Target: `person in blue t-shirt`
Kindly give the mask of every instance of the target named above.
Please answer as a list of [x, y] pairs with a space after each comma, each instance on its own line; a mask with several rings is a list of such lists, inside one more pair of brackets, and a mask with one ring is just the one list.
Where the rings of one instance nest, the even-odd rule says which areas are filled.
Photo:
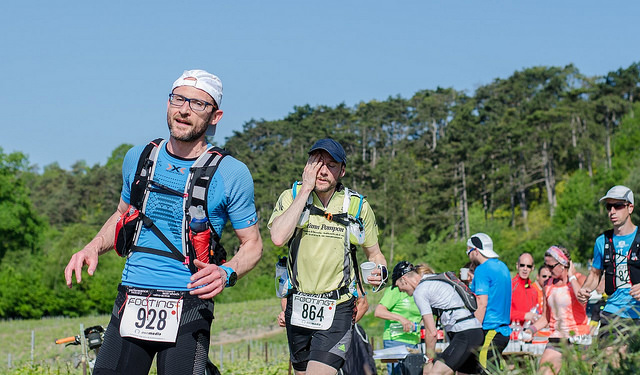
[[476, 295], [478, 308], [475, 312], [475, 316], [481, 324], [486, 337], [478, 358], [481, 365], [486, 369], [488, 364], [492, 363], [496, 366], [501, 366], [501, 358], [494, 358], [494, 353], [500, 354], [506, 347], [510, 338], [511, 330], [509, 326], [510, 320], [511, 294], [511, 278], [509, 270], [505, 263], [497, 259], [499, 255], [493, 250], [493, 241], [486, 233], [476, 233], [467, 240], [467, 254], [470, 260], [477, 264], [470, 288]]
[[599, 330], [599, 338], [605, 345], [617, 335], [623, 336], [624, 342], [628, 342], [630, 332], [637, 332], [640, 325], [640, 237], [637, 226], [633, 224], [631, 217], [634, 207], [634, 199], [633, 192], [627, 187], [618, 185], [611, 188], [600, 201], [604, 201], [608, 216], [613, 226], [613, 230], [608, 231], [597, 237], [594, 247], [593, 263], [587, 278], [578, 293], [578, 299], [582, 302], [588, 301], [591, 293], [598, 285], [603, 275], [605, 283], [605, 292], [609, 295], [601, 315], [601, 326]]
[[[244, 164], [230, 156], [223, 157], [209, 183], [206, 196], [197, 179], [195, 189], [186, 189], [192, 167], [200, 157], [206, 158], [215, 153], [205, 136], [212, 136], [223, 113], [219, 108], [222, 97], [222, 85], [219, 77], [202, 70], [187, 70], [173, 84], [167, 105], [167, 122], [170, 133], [169, 140], [154, 144], [158, 160], [146, 159], [150, 168], [148, 182], [135, 177], [144, 146], [133, 147], [126, 155], [122, 165], [123, 187], [118, 207], [91, 242], [73, 255], [65, 269], [66, 284], [71, 289], [74, 272], [77, 284], [81, 282], [82, 268], [87, 264], [90, 277], [96, 271], [99, 256], [108, 253], [113, 247], [117, 225], [123, 214], [134, 212], [136, 208], [147, 218], [144, 225], [137, 225], [133, 243], [123, 250], [129, 251], [111, 318], [92, 374], [147, 374], [157, 354], [157, 373], [178, 373], [203, 374], [207, 363], [214, 303], [213, 298], [255, 267], [262, 255], [262, 242], [258, 228], [252, 176]], [[184, 226], [191, 216], [201, 215], [205, 224], [204, 212], [186, 215], [186, 207], [205, 210], [211, 228], [221, 235], [225, 222], [230, 221], [241, 245], [234, 257], [222, 265], [204, 262], [208, 257], [207, 241], [202, 242], [205, 253], [197, 258], [185, 249], [195, 247]], [[149, 193], [132, 195], [132, 186], [140, 181], [146, 182], [145, 190]], [[204, 207], [188, 206], [192, 199], [206, 200]], [[146, 198], [141, 206], [138, 202], [140, 195]]]

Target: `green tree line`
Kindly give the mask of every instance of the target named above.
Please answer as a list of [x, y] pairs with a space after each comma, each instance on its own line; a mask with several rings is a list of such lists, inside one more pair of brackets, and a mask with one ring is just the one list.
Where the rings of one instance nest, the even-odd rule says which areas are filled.
[[[343, 143], [349, 157], [344, 184], [366, 195], [376, 214], [380, 232], [380, 244], [390, 265], [400, 260], [430, 263], [436, 270], [454, 270], [466, 263], [465, 242], [468, 236], [480, 230], [491, 235], [500, 257], [512, 268], [520, 252], [531, 251], [538, 263], [547, 247], [560, 243], [571, 250], [575, 260], [586, 265], [592, 253], [594, 239], [610, 225], [599, 199], [612, 185], [623, 184], [640, 194], [640, 124], [634, 113], [640, 111], [640, 62], [602, 76], [586, 77], [575, 66], [527, 68], [477, 88], [473, 95], [451, 88], [424, 89], [410, 98], [390, 97], [383, 101], [362, 102], [354, 106], [296, 106], [286, 117], [275, 121], [250, 120], [223, 145], [250, 168], [254, 179], [256, 202], [264, 244], [264, 256], [258, 267], [234, 288], [224, 292], [217, 301], [249, 300], [273, 294], [273, 268], [278, 256], [287, 252], [272, 245], [266, 225], [278, 195], [300, 177], [309, 147], [319, 138], [331, 137]], [[69, 291], [61, 275], [70, 255], [89, 241], [116, 207], [121, 189], [121, 162], [130, 145], [122, 145], [115, 149], [105, 165], [88, 166], [80, 161], [66, 171], [54, 163], [37, 173], [22, 153], [3, 154], [0, 148], [0, 232], [4, 240], [0, 245], [0, 317], [8, 318], [109, 313], [124, 262], [113, 253], [102, 257], [97, 272]], [[226, 248], [232, 255], [238, 245], [230, 229], [222, 237]]]

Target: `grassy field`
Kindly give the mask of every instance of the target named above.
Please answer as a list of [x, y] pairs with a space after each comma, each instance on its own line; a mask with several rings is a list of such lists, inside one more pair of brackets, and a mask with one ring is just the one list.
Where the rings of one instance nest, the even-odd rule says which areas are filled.
[[[226, 374], [268, 374], [275, 375], [288, 373], [288, 352], [285, 330], [277, 326], [276, 318], [280, 311], [279, 299], [275, 298], [238, 303], [216, 304], [209, 358]], [[14, 320], [0, 321], [0, 340], [3, 344], [0, 353], [0, 374], [82, 374], [80, 363], [81, 346], [73, 346], [55, 345], [56, 339], [80, 334], [80, 323], [86, 328], [95, 325], [107, 326], [109, 319], [108, 315], [77, 318], [47, 318], [39, 320]], [[378, 331], [381, 338], [383, 321], [374, 317], [370, 311], [361, 322], [368, 330]], [[381, 297], [380, 293], [370, 295], [371, 306], [375, 306]], [[377, 339], [377, 346], [382, 347], [381, 339]], [[34, 339], [32, 359], [32, 332]]]
[[[38, 320], [9, 320], [0, 322], [0, 342], [2, 342], [0, 369], [0, 373], [23, 374], [49, 373], [54, 374], [81, 374], [80, 369], [74, 369], [74, 364], [78, 362], [81, 355], [81, 346], [73, 346], [55, 345], [55, 339], [80, 334], [80, 323], [86, 328], [95, 325], [108, 325], [109, 315], [78, 318], [49, 318]], [[276, 361], [283, 362], [283, 373], [288, 369], [285, 329], [276, 326], [276, 318], [280, 310], [278, 298], [264, 300], [226, 304], [217, 304], [215, 308], [215, 320], [213, 325], [210, 358], [218, 365], [221, 359], [220, 353], [222, 348], [222, 367], [230, 369], [236, 364], [247, 362], [265, 362], [265, 343], [267, 343], [267, 362], [272, 368]], [[32, 362], [32, 332], [34, 337], [33, 354], [33, 367]], [[12, 369], [7, 368], [11, 361]]]
[[[250, 374], [280, 375], [288, 374], [288, 353], [285, 330], [276, 325], [276, 318], [280, 310], [279, 299], [272, 298], [263, 300], [216, 305], [209, 358], [221, 369], [223, 374], [251, 375]], [[65, 347], [54, 343], [55, 339], [80, 334], [80, 326], [107, 325], [109, 315], [78, 318], [49, 318], [38, 320], [13, 320], [0, 322], [0, 340], [2, 344], [0, 366], [0, 374], [20, 375], [43, 374], [47, 375], [82, 374], [81, 366], [75, 367], [79, 364], [81, 350], [79, 346]], [[640, 343], [636, 342], [618, 342], [617, 345], [628, 344], [631, 353], [625, 357], [609, 354], [595, 348], [569, 347], [564, 350], [565, 361], [561, 374], [631, 374], [640, 373]], [[375, 349], [383, 347], [381, 339], [384, 321], [373, 316], [373, 310], [381, 297], [381, 293], [375, 294], [370, 293], [368, 297], [370, 305], [369, 311], [360, 322], [372, 339]], [[497, 374], [531, 374], [538, 370], [537, 358], [526, 358], [515, 363], [508, 363], [507, 369], [491, 371]], [[606, 365], [613, 359], [617, 359], [621, 364], [620, 368], [612, 369]], [[379, 374], [387, 373], [382, 364], [378, 363]], [[33, 355], [32, 350], [32, 331], [34, 336]], [[157, 373], [152, 369], [151, 374]]]
[[[275, 375], [288, 373], [288, 352], [285, 330], [277, 326], [276, 318], [280, 311], [280, 303], [276, 297], [269, 299], [227, 304], [216, 304], [209, 357], [226, 374], [268, 374]], [[3, 344], [0, 353], [0, 374], [82, 374], [81, 366], [76, 367], [81, 359], [81, 346], [73, 346], [55, 345], [56, 339], [80, 334], [80, 323], [85, 328], [96, 325], [107, 326], [109, 319], [108, 315], [77, 318], [47, 318], [39, 320], [14, 320], [0, 321], [0, 340]], [[372, 312], [382, 295], [369, 293], [368, 299], [371, 305], [369, 311], [362, 320], [361, 324], [373, 338], [375, 347], [382, 347], [381, 336], [384, 322], [374, 317]], [[33, 354], [32, 359], [32, 332], [34, 337]]]

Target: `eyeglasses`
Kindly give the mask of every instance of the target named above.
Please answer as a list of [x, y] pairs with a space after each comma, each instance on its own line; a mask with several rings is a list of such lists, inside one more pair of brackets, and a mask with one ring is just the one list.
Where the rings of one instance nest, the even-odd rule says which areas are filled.
[[173, 94], [169, 94], [169, 100], [171, 105], [175, 107], [181, 107], [185, 102], [189, 102], [189, 106], [192, 110], [200, 112], [205, 110], [208, 105], [214, 107], [214, 110], [218, 110], [214, 104], [198, 99], [192, 98], [188, 98], [184, 96], [177, 94]]
[[615, 211], [620, 210], [625, 207], [628, 206], [628, 203], [616, 202], [618, 203], [606, 203], [605, 206], [607, 211], [609, 211], [612, 209], [610, 208], [614, 208], [617, 210]]
[[533, 265], [527, 264], [519, 264], [519, 267], [526, 267], [530, 269], [534, 268], [533, 267]]
[[557, 266], [561, 264], [562, 263], [557, 262], [559, 263], [553, 264], [555, 265], [550, 265], [546, 263], [544, 263], [544, 267], [551, 269], [553, 269]]

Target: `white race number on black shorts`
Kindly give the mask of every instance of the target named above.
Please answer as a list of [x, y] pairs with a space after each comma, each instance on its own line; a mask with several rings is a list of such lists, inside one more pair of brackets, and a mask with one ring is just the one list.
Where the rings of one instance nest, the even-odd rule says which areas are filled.
[[334, 318], [337, 302], [335, 299], [322, 298], [316, 295], [307, 294], [298, 292], [292, 295], [292, 307], [291, 324], [300, 327], [318, 330], [325, 330], [332, 326]]
[[127, 294], [127, 298], [122, 312], [120, 327], [120, 335], [123, 337], [130, 337], [148, 341], [167, 342], [175, 343], [182, 313], [183, 303], [181, 292], [174, 292], [168, 291], [163, 293], [154, 293], [147, 295]]

